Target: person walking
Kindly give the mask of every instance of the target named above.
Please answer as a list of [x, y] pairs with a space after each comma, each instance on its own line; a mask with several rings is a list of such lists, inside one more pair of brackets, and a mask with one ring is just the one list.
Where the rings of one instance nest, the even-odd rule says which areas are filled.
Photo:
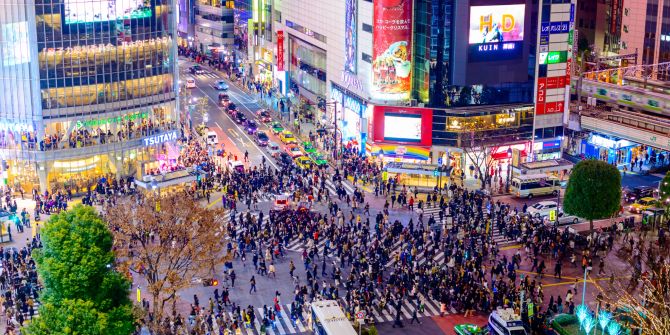
[[250, 280], [250, 287], [249, 294], [251, 294], [252, 290], [255, 294], [256, 290], [256, 283], [255, 276], [252, 275], [251, 279]]
[[421, 323], [418, 318], [418, 311], [419, 307], [417, 306], [416, 305], [413, 309], [412, 314], [412, 318], [410, 324], [412, 324], [416, 321], [418, 324], [422, 324]]

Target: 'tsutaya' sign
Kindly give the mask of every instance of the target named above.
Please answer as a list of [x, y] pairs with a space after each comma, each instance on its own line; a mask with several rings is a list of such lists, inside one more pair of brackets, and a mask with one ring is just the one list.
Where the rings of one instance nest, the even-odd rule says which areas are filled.
[[143, 140], [144, 146], [156, 145], [159, 144], [171, 141], [174, 141], [178, 139], [178, 135], [177, 130], [174, 130], [169, 132], [144, 138]]

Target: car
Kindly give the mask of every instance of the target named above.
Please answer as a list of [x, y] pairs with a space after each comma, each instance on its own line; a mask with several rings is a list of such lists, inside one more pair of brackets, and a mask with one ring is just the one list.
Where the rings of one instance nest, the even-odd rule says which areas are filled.
[[656, 188], [649, 186], [639, 186], [632, 189], [628, 189], [623, 192], [624, 201], [628, 203], [636, 202], [635, 200], [647, 197], [654, 197], [658, 192]]
[[273, 206], [273, 210], [277, 210], [281, 211], [282, 210], [289, 209], [291, 206], [291, 201], [292, 195], [290, 194], [280, 194], [275, 197], [275, 200]]
[[263, 131], [257, 131], [255, 134], [254, 139], [256, 143], [260, 146], [267, 146], [269, 141], [269, 138], [267, 134]]
[[269, 154], [273, 157], [276, 158], [281, 152], [281, 150], [278, 144], [274, 142], [270, 142], [270, 140], [267, 145], [267, 149]]
[[457, 335], [488, 335], [490, 334], [489, 330], [487, 326], [478, 326], [474, 324], [459, 324], [454, 327], [454, 330]]
[[186, 81], [185, 87], [191, 89], [196, 87], [196, 84], [195, 79], [191, 78], [187, 78]]
[[294, 160], [297, 166], [301, 169], [305, 170], [309, 170], [312, 166], [313, 162], [307, 157], [303, 156], [298, 156], [300, 157], [296, 157]]
[[272, 132], [276, 135], [282, 132], [283, 132], [284, 129], [280, 122], [279, 122], [276, 121], [272, 123], [270, 127]]
[[230, 101], [230, 98], [228, 94], [223, 93], [219, 93], [218, 98], [219, 98], [219, 102], [221, 106], [226, 107]]
[[226, 107], [228, 113], [232, 114], [237, 111], [237, 107], [234, 102], [229, 102]]
[[574, 215], [572, 215], [565, 213], [560, 213], [557, 219], [559, 227], [560, 226], [575, 224], [579, 223], [583, 221], [584, 220]]
[[328, 132], [328, 130], [324, 128], [318, 128], [317, 130], [316, 128], [316, 133], [321, 136], [323, 136], [327, 134]]
[[558, 204], [554, 201], [542, 201], [530, 206], [527, 210], [528, 214], [535, 218], [539, 218], [543, 217], [548, 216], [551, 211], [558, 210]]
[[229, 171], [236, 173], [244, 173], [245, 167], [243, 163], [239, 161], [228, 161], [228, 167]]
[[204, 74], [206, 70], [199, 65], [195, 65], [191, 67], [190, 66], [189, 70], [191, 74]]
[[245, 127], [247, 134], [252, 135], [258, 130], [258, 126], [255, 122], [251, 120], [247, 120], [245, 126]]
[[214, 86], [217, 90], [224, 90], [224, 91], [229, 89], [229, 88], [228, 84], [224, 81], [222, 80], [220, 80], [216, 82]]
[[318, 166], [324, 166], [328, 164], [328, 162], [320, 153], [316, 152], [313, 152], [308, 155], [313, 162]]
[[288, 131], [289, 130], [285, 130], [280, 133], [279, 137], [282, 142], [286, 144], [296, 144], [297, 142], [296, 138], [295, 137], [292, 132]]
[[244, 125], [247, 120], [246, 116], [242, 113], [236, 113], [234, 117], [236, 123], [242, 125]]
[[296, 145], [289, 145], [285, 147], [285, 152], [289, 154], [292, 157], [290, 158], [295, 158], [304, 155], [301, 149]]
[[288, 153], [284, 152], [280, 152], [276, 157], [278, 163], [282, 165], [291, 165], [293, 161], [293, 158]]
[[214, 146], [216, 146], [218, 143], [218, 135], [213, 131], [208, 131], [207, 134], [207, 144]]
[[303, 143], [303, 150], [307, 153], [309, 154], [310, 153], [316, 152], [316, 148], [313, 146], [312, 142], [306, 141], [304, 142]]
[[629, 206], [629, 211], [633, 213], [641, 213], [649, 208], [653, 207], [657, 204], [658, 200], [652, 197], [645, 197], [636, 201], [636, 202]]
[[261, 109], [256, 112], [257, 118], [258, 116], [259, 121], [264, 123], [271, 122], [271, 117], [270, 112], [266, 109]]

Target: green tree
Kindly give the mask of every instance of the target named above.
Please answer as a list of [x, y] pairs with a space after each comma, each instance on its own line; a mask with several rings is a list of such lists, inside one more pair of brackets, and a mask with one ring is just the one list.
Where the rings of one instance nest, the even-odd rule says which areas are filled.
[[602, 161], [596, 160], [584, 160], [575, 165], [571, 173], [567, 188], [565, 193], [564, 206], [564, 212], [571, 214], [576, 215], [588, 220], [590, 224], [590, 230], [593, 231], [593, 220], [610, 217], [616, 213], [620, 208], [621, 198], [621, 176], [617, 168]]
[[134, 328], [132, 323], [127, 322], [127, 316], [132, 315], [131, 306], [125, 306], [114, 309], [108, 312], [101, 312], [93, 302], [89, 300], [73, 299], [66, 299], [57, 303], [47, 302], [40, 306], [40, 315], [24, 328], [24, 333], [30, 335], [64, 334], [89, 335], [126, 335], [133, 332]]
[[[92, 207], [79, 205], [68, 211], [52, 216], [41, 232], [42, 248], [33, 251], [39, 277], [44, 286], [42, 297], [43, 304], [40, 308], [40, 322], [51, 327], [51, 320], [60, 322], [73, 334], [96, 334], [94, 327], [100, 327], [104, 334], [128, 334], [134, 330], [135, 318], [132, 314], [132, 305], [129, 298], [129, 281], [113, 269], [115, 258], [112, 248], [113, 241], [111, 233], [104, 222]], [[39, 326], [27, 329], [27, 334], [47, 334], [40, 331]], [[86, 306], [91, 311], [85, 312], [76, 305]], [[75, 313], [77, 317], [67, 318], [60, 314], [67, 316], [71, 312]]]

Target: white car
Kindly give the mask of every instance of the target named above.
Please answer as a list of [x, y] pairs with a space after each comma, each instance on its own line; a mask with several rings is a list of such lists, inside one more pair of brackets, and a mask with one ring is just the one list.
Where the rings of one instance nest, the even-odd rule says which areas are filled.
[[549, 216], [550, 211], [558, 211], [558, 204], [554, 201], [542, 201], [530, 206], [527, 210], [528, 214], [535, 218], [539, 218]]
[[191, 78], [187, 78], [186, 81], [186, 88], [195, 88], [196, 86], [196, 84], [195, 79]]
[[215, 147], [218, 143], [218, 136], [215, 131], [211, 131], [207, 132], [207, 144], [211, 145]]
[[269, 154], [273, 157], [276, 157], [281, 151], [280, 147], [277, 143], [273, 142], [269, 142], [267, 146], [267, 150]]
[[575, 224], [582, 222], [584, 220], [574, 215], [572, 215], [564, 213], [560, 213], [558, 217], [558, 225], [561, 226]]
[[222, 80], [220, 80], [216, 82], [215, 85], [214, 85], [217, 90], [222, 90], [224, 91], [229, 89], [229, 88], [228, 84], [224, 81]]

